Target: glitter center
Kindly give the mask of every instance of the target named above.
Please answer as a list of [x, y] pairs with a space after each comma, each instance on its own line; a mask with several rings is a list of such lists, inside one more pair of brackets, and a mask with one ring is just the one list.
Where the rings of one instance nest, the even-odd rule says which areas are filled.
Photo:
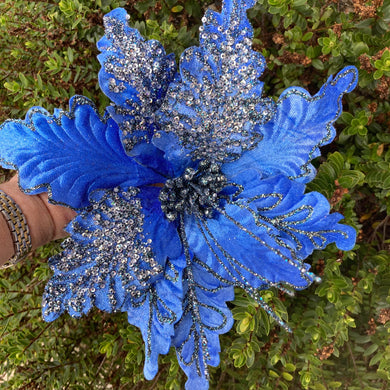
[[161, 203], [161, 207], [166, 217], [170, 221], [175, 221], [181, 213], [193, 214], [202, 218], [212, 218], [214, 215], [214, 208], [220, 206], [221, 200], [226, 198], [221, 192], [227, 185], [227, 179], [221, 172], [219, 164], [204, 160], [200, 162], [197, 170], [187, 167], [182, 176], [172, 179], [167, 180], [159, 195], [159, 199]]

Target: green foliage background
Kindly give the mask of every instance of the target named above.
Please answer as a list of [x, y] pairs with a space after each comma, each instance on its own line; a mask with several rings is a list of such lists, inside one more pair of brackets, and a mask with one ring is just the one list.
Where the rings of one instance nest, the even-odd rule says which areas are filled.
[[[211, 388], [224, 390], [257, 389], [310, 389], [319, 390], [342, 389], [388, 389], [390, 381], [390, 225], [390, 104], [388, 100], [390, 84], [390, 1], [259, 0], [249, 14], [255, 28], [254, 47], [266, 56], [268, 68], [263, 77], [268, 95], [277, 96], [288, 86], [299, 85], [314, 93], [328, 77], [351, 63], [359, 68], [359, 86], [344, 99], [344, 114], [337, 122], [338, 138], [322, 150], [322, 157], [317, 159], [318, 175], [308, 188], [327, 195], [334, 210], [341, 211], [359, 233], [357, 245], [353, 251], [342, 253], [332, 246], [310, 258], [314, 270], [324, 281], [290, 298], [271, 290], [263, 292], [263, 296], [295, 331], [291, 335], [279, 328], [254, 302], [239, 291], [231, 306], [236, 322], [230, 333], [222, 336], [221, 365], [211, 371]], [[0, 120], [23, 117], [30, 106], [40, 105], [52, 111], [54, 107], [67, 108], [67, 100], [76, 93], [92, 97], [102, 109], [108, 102], [98, 89], [97, 78], [98, 68], [96, 42], [103, 35], [102, 16], [115, 7], [124, 6], [132, 16], [131, 23], [147, 37], [161, 40], [167, 49], [179, 56], [185, 47], [196, 44], [200, 19], [208, 5], [217, 9], [222, 5], [204, 0], [60, 0], [2, 0], [0, 4]], [[128, 325], [125, 314], [106, 314], [95, 310], [79, 321], [65, 315], [53, 323], [44, 323], [40, 316], [40, 300], [45, 283], [51, 274], [46, 259], [60, 249], [58, 242], [38, 250], [21, 265], [2, 271], [0, 277], [0, 389], [182, 389], [185, 379], [179, 368], [173, 351], [161, 359], [159, 372], [155, 380], [148, 382], [143, 379], [142, 370], [144, 352], [140, 334], [136, 328]], [[9, 178], [10, 172], [1, 171], [2, 179]]]

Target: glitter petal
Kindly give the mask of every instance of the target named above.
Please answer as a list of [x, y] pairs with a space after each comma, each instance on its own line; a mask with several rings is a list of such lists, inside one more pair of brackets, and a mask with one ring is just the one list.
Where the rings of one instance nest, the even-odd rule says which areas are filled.
[[234, 290], [232, 286], [226, 286], [195, 259], [191, 259], [187, 252], [187, 265], [185, 277], [185, 292], [183, 314], [180, 320], [175, 326], [175, 335], [173, 339], [173, 344], [176, 348], [179, 364], [187, 376], [186, 389], [190, 390], [194, 389], [203, 390], [208, 389], [208, 366], [218, 366], [220, 348], [219, 335], [228, 332], [233, 324], [233, 317], [225, 302], [234, 300]]
[[262, 227], [256, 226], [256, 221], [251, 212], [234, 205], [228, 205], [219, 217], [205, 222], [193, 217], [187, 219], [186, 232], [189, 244], [195, 255], [211, 269], [218, 270], [218, 274], [230, 283], [243, 288], [253, 295], [257, 288], [277, 287], [282, 288], [286, 285], [290, 285], [297, 289], [305, 288], [313, 281], [307, 272], [308, 266], [296, 256], [295, 252], [281, 245]]
[[128, 150], [141, 139], [147, 139], [152, 134], [154, 127], [154, 113], [160, 106], [165, 95], [166, 91], [176, 72], [176, 65], [173, 54], [167, 55], [161, 44], [155, 40], [146, 41], [136, 29], [132, 29], [128, 25], [129, 16], [124, 9], [119, 8], [112, 11], [104, 17], [105, 35], [98, 43], [98, 49], [102, 52], [98, 57], [102, 66], [98, 76], [101, 89], [110, 99], [114, 105], [107, 108], [109, 112], [119, 125], [127, 142]]
[[265, 67], [265, 59], [261, 54], [252, 50], [252, 28], [247, 20], [246, 10], [254, 3], [250, 1], [227, 0], [221, 14], [209, 11], [204, 16], [200, 34], [201, 40], [201, 47], [192, 47], [186, 50], [181, 57], [180, 68], [181, 79], [171, 83], [162, 106], [157, 114], [162, 131], [154, 142], [159, 148], [167, 144], [164, 139], [170, 132], [176, 136], [177, 149], [185, 148], [194, 160], [208, 158], [211, 154], [214, 160], [224, 162], [238, 158], [244, 150], [252, 149], [263, 137], [258, 131], [258, 126], [269, 121], [273, 114], [274, 101], [262, 97], [262, 83], [258, 79]]
[[139, 190], [131, 187], [126, 189], [117, 187], [112, 190], [91, 193], [91, 206], [84, 210], [66, 227], [71, 236], [63, 244], [64, 251], [50, 259], [50, 266], [55, 273], [46, 287], [43, 302], [43, 315], [46, 320], [52, 321], [65, 311], [76, 317], [86, 313], [94, 306], [109, 312], [122, 309], [125, 299], [138, 296], [149, 289], [156, 279], [163, 278], [166, 259], [165, 253], [156, 253], [157, 247], [153, 245], [153, 227], [145, 216], [146, 210], [139, 196]]
[[321, 194], [313, 192], [304, 195], [304, 185], [290, 180], [284, 176], [277, 176], [256, 182], [249, 182], [237, 198], [220, 210], [218, 217], [206, 221], [193, 216], [187, 217], [186, 234], [190, 248], [199, 259], [230, 283], [242, 287], [252, 294], [256, 288], [264, 288], [272, 286], [284, 288], [284, 286], [300, 289], [307, 287], [314, 279], [308, 271], [308, 266], [302, 261], [315, 249], [321, 249], [334, 241], [340, 249], [352, 249], [356, 236], [355, 230], [348, 226], [336, 223], [343, 217], [337, 213], [329, 215], [329, 203]]
[[144, 374], [147, 379], [153, 379], [158, 370], [158, 356], [161, 354], [167, 354], [171, 346], [171, 339], [174, 334], [174, 325], [182, 317], [182, 306], [183, 292], [182, 287], [183, 269], [185, 266], [185, 261], [182, 256], [181, 258], [170, 260], [166, 265], [163, 279], [158, 280], [150, 286], [148, 290], [143, 292], [139, 297], [128, 297], [125, 304], [125, 309], [128, 314], [128, 319], [129, 323], [139, 327], [141, 331], [145, 345], [145, 357]]

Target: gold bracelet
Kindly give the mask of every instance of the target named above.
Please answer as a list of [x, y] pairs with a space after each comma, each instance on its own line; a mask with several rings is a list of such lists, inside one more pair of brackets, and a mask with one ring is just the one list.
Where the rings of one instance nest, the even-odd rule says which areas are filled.
[[0, 211], [7, 223], [12, 237], [15, 252], [14, 256], [9, 259], [8, 262], [1, 266], [0, 269], [8, 268], [10, 266], [14, 265], [26, 257], [26, 255], [32, 250], [31, 242], [31, 238], [26, 219], [18, 205], [4, 192], [0, 189]]

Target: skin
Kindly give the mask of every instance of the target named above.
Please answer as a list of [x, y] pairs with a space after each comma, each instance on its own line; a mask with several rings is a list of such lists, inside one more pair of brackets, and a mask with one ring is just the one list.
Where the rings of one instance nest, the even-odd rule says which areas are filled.
[[[26, 195], [19, 189], [18, 182], [18, 177], [14, 176], [11, 180], [0, 185], [0, 189], [10, 196], [21, 209], [27, 221], [29, 227], [32, 243], [32, 248], [35, 249], [55, 239], [66, 237], [67, 233], [64, 231], [64, 227], [75, 217], [76, 213], [69, 208], [48, 203], [48, 197], [47, 193], [42, 193], [38, 195]], [[0, 265], [5, 263], [8, 259], [14, 255], [14, 247], [8, 225], [0, 212]]]

